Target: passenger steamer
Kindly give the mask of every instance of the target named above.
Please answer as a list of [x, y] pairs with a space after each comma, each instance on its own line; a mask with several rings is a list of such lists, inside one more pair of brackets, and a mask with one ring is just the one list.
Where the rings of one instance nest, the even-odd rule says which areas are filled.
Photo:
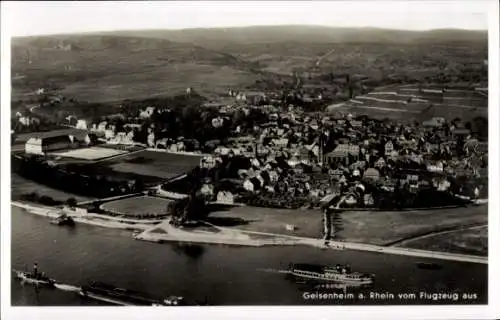
[[309, 264], [290, 264], [289, 271], [290, 274], [296, 277], [306, 279], [322, 281], [328, 281], [355, 284], [372, 284], [374, 280], [374, 275], [356, 272], [351, 272], [350, 266], [337, 265], [334, 267], [325, 266]]

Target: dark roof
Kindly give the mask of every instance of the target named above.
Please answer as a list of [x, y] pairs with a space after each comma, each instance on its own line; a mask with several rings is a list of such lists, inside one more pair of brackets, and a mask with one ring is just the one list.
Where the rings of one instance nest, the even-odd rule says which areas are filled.
[[67, 128], [65, 129], [61, 129], [44, 132], [35, 132], [17, 135], [16, 141], [23, 142], [27, 141], [31, 138], [39, 138], [43, 139], [56, 137], [61, 136], [66, 136], [73, 135], [76, 139], [81, 140], [88, 134], [87, 130], [72, 128]]
[[42, 145], [45, 146], [46, 146], [57, 143], [66, 143], [70, 144], [71, 142], [71, 141], [68, 135], [64, 135], [66, 136], [59, 136], [49, 137], [42, 139]]

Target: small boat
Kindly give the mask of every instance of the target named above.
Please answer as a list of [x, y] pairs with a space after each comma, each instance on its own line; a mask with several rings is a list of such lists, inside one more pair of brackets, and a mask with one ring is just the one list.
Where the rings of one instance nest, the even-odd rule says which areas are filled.
[[37, 270], [37, 264], [35, 263], [33, 272], [28, 272], [16, 270], [14, 270], [17, 279], [19, 279], [22, 283], [26, 283], [31, 284], [38, 286], [44, 286], [53, 287], [56, 283], [55, 279], [51, 279], [43, 274], [44, 273], [39, 273]]
[[337, 265], [334, 267], [325, 266], [310, 264], [290, 264], [289, 269], [289, 274], [298, 278], [313, 280], [338, 282], [342, 283], [361, 284], [370, 284], [374, 282], [375, 275], [371, 274], [368, 274], [356, 272], [351, 272], [349, 265]]
[[420, 269], [435, 270], [437, 270], [442, 269], [442, 265], [435, 263], [431, 263], [419, 262], [421, 263], [417, 263], [417, 267]]
[[52, 224], [53, 224], [61, 226], [63, 225], [74, 226], [74, 224], [75, 224], [73, 219], [65, 214], [61, 214], [61, 215], [54, 219], [49, 222]]
[[155, 298], [145, 293], [116, 287], [115, 286], [100, 282], [91, 282], [87, 285], [84, 285], [79, 292], [80, 295], [84, 297], [106, 302], [114, 305], [131, 306], [179, 306], [186, 305], [183, 297], [177, 296], [172, 296], [162, 299]]

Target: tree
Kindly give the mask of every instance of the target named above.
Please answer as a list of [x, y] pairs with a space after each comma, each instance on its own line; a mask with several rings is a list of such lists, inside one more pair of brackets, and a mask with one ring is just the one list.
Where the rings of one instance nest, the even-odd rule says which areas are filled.
[[135, 188], [135, 191], [138, 192], [143, 191], [145, 187], [144, 183], [142, 179], [136, 179], [134, 184]]
[[71, 197], [72, 198], [68, 198], [66, 202], [67, 205], [71, 208], [72, 208], [76, 207], [77, 203], [77, 200], [75, 198]]

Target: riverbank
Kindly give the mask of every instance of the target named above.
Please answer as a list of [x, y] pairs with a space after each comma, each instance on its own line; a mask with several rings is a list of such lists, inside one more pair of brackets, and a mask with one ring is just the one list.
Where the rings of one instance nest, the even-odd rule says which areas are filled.
[[[105, 217], [101, 215], [89, 213], [84, 214], [68, 212], [68, 214], [78, 223], [83, 223], [97, 226], [135, 231], [134, 239], [158, 243], [167, 242], [179, 242], [252, 246], [306, 245], [320, 248], [340, 250], [345, 249], [421, 257], [477, 263], [487, 263], [487, 257], [420, 250], [400, 247], [386, 247], [377, 245], [344, 241], [331, 241], [327, 244], [321, 239], [252, 231], [217, 226], [206, 222], [201, 228], [175, 228], [170, 225], [168, 220], [159, 221], [139, 221], [114, 217]], [[61, 213], [61, 209], [41, 206], [18, 202], [12, 202], [12, 205], [21, 208], [30, 213], [51, 218], [57, 217]]]

